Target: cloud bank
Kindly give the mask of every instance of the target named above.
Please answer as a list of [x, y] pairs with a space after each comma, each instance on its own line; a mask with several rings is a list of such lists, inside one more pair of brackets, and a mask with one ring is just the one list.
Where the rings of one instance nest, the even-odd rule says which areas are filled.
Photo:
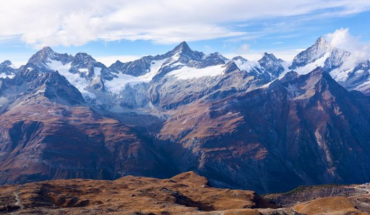
[[95, 40], [111, 41], [120, 40], [149, 40], [158, 43], [177, 43], [184, 40], [189, 41], [195, 41], [247, 35], [247, 33], [233, 23], [250, 22], [257, 19], [306, 15], [328, 15], [337, 16], [358, 13], [370, 9], [370, 2], [363, 0], [329, 0], [325, 1], [317, 0], [283, 0], [279, 1], [271, 0], [256, 1], [248, 0], [185, 0], [138, 0], [134, 1], [128, 0], [78, 0], [55, 0], [51, 1], [39, 0], [13, 0], [0, 6], [0, 38], [18, 37], [24, 42], [34, 47], [63, 45], [64, 46], [79, 46]]
[[348, 28], [337, 29], [334, 33], [332, 33], [325, 35], [327, 41], [334, 47], [335, 47], [351, 52], [351, 56], [350, 57], [345, 63], [343, 66], [344, 70], [346, 68], [352, 68], [358, 64], [358, 63], [363, 62], [370, 59], [370, 41], [366, 42], [361, 41], [361, 39], [358, 35], [357, 37], [351, 35]]

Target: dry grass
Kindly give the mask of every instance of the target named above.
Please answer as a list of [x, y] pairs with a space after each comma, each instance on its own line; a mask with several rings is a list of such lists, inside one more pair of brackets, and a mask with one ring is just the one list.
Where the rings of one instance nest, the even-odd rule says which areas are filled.
[[327, 214], [328, 215], [360, 214], [348, 198], [344, 197], [329, 197], [327, 198], [320, 198], [306, 203], [300, 204], [298, 204], [293, 207], [295, 211], [309, 215]]

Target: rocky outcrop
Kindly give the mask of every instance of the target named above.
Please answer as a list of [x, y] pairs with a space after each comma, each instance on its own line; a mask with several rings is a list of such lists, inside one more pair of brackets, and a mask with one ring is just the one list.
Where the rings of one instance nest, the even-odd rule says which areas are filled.
[[233, 215], [272, 215], [337, 214], [353, 214], [360, 215], [365, 214], [370, 207], [359, 208], [358, 204], [353, 203], [353, 199], [362, 199], [364, 203], [370, 200], [369, 194], [352, 193], [351, 196], [341, 196], [333, 193], [331, 197], [319, 197], [313, 200], [307, 200], [299, 199], [299, 202], [292, 205], [282, 207], [272, 202], [269, 196], [262, 197], [252, 191], [221, 189], [210, 186], [207, 179], [192, 172], [186, 172], [168, 179], [161, 179], [127, 176], [113, 181], [73, 179], [69, 180], [57, 180], [0, 187], [0, 213], [25, 214], [119, 214], [132, 215], [136, 214], [155, 215], [173, 215], [177, 214], [192, 215], [196, 214], [203, 215], [214, 215], [218, 214]]
[[125, 214], [133, 214], [141, 212], [140, 214], [176, 214], [195, 213], [199, 211], [214, 211], [236, 209], [254, 208], [277, 207], [269, 203], [252, 191], [234, 190], [227, 190], [210, 187], [206, 178], [199, 176], [192, 172], [186, 172], [169, 179], [158, 179], [128, 176], [112, 181], [86, 180], [77, 179], [73, 180], [59, 180], [27, 184], [23, 185], [2, 187], [0, 190], [0, 212], [30, 213], [53, 214], [63, 213], [65, 214], [80, 213], [84, 210], [84, 213]]

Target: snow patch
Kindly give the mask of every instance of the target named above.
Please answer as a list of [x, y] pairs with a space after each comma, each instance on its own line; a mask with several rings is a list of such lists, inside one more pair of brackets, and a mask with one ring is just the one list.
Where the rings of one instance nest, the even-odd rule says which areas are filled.
[[183, 80], [199, 78], [206, 77], [211, 77], [221, 75], [224, 73], [224, 65], [218, 65], [214, 66], [211, 66], [199, 69], [195, 68], [187, 67], [186, 66], [179, 69], [171, 72], [166, 75], [167, 76], [173, 76], [177, 78], [178, 79]]
[[293, 70], [295, 71], [300, 75], [308, 74], [308, 73], [312, 71], [318, 67], [324, 67], [326, 59], [328, 59], [330, 57], [331, 53], [329, 52], [328, 51], [325, 55], [311, 63], [308, 64], [302, 67], [295, 69]]
[[0, 107], [1, 107], [7, 103], [8, 103], [8, 99], [5, 97], [0, 97]]
[[104, 84], [105, 84], [106, 89], [110, 92], [114, 94], [118, 94], [119, 93], [124, 89], [127, 84], [129, 84], [133, 85], [142, 83], [144, 81], [138, 77], [133, 76], [125, 74], [120, 73], [116, 75], [118, 76], [118, 77], [111, 80], [106, 80]]
[[14, 74], [10, 74], [8, 75], [4, 73], [1, 73], [0, 76], [0, 78], [6, 79], [7, 78], [12, 79], [16, 76]]
[[[337, 68], [339, 69], [332, 70], [330, 73], [331, 77], [337, 81], [343, 81], [343, 82], [347, 80], [349, 75], [349, 73], [353, 70], [341, 70], [341, 68]], [[361, 71], [360, 71], [355, 72], [359, 74]], [[362, 71], [362, 73], [363, 71], [362, 69]]]
[[[86, 68], [81, 68], [77, 70], [80, 72], [85, 73], [89, 72], [88, 71], [88, 69]], [[59, 62], [59, 61], [58, 60], [58, 62]]]
[[12, 63], [9, 67], [14, 69], [18, 69], [18, 67]]
[[289, 68], [289, 67], [291, 63], [283, 61], [282, 63], [281, 61], [281, 64], [284, 69], [284, 71], [279, 75], [278, 79], [282, 79], [289, 71], [291, 71]]
[[164, 63], [169, 59], [167, 57], [166, 59], [154, 61], [151, 62], [150, 71], [150, 72], [142, 76], [137, 77], [142, 80], [144, 82], [148, 82], [152, 80], [159, 72], [159, 71], [162, 67]]
[[134, 85], [142, 83], [147, 83], [151, 81], [159, 72], [163, 65], [168, 59], [167, 57], [166, 59], [154, 61], [151, 62], [151, 65], [148, 73], [145, 74], [137, 77], [121, 73], [117, 74], [117, 78], [115, 78], [112, 80], [108, 80], [104, 83], [107, 90], [114, 94], [118, 94], [119, 93], [124, 89], [127, 84]]
[[101, 72], [102, 68], [100, 67], [95, 67], [94, 70], [94, 75], [97, 76], [101, 76]]
[[52, 60], [50, 59], [47, 64], [48, 67], [53, 70], [57, 71], [69, 81], [69, 83], [76, 87], [84, 96], [88, 96], [91, 98], [96, 98], [95, 94], [91, 93], [85, 89], [90, 85], [89, 81], [77, 74], [69, 72], [69, 71], [71, 67], [71, 63], [65, 64], [63, 64], [59, 61]]
[[370, 87], [370, 81], [368, 78], [368, 80], [359, 85], [354, 89], [360, 91], [365, 91], [369, 89]]
[[261, 68], [260, 64], [258, 62], [254, 61], [244, 61], [240, 59], [236, 59], [238, 60], [234, 60], [234, 62], [240, 70], [244, 71], [249, 72], [256, 68]]

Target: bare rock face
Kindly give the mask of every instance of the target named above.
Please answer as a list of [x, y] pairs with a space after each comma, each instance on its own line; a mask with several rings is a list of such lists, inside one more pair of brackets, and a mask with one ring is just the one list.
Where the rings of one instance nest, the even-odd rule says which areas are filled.
[[165, 123], [158, 138], [176, 143], [180, 146], [168, 152], [174, 155], [173, 162], [177, 164], [181, 170], [194, 169], [203, 175], [207, 175], [212, 185], [254, 189], [261, 193], [285, 191], [303, 184], [344, 183], [365, 182], [370, 180], [369, 173], [369, 147], [370, 133], [367, 128], [369, 124], [369, 98], [359, 93], [347, 91], [333, 80], [328, 74], [318, 69], [309, 74], [285, 81], [276, 81], [267, 86], [250, 92], [236, 94], [215, 102], [197, 102], [181, 109]]

